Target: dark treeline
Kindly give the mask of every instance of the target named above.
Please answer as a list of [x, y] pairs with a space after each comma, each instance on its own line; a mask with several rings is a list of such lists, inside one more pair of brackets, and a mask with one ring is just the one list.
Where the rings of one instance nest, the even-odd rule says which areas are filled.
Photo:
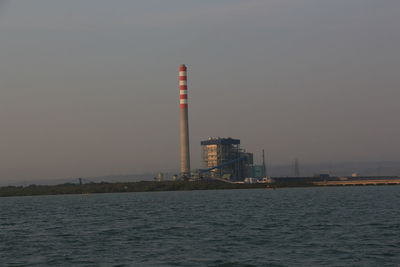
[[57, 185], [31, 185], [23, 187], [24, 186], [12, 186], [0, 187], [0, 197], [17, 196], [51, 195], [68, 194], [80, 194], [103, 193], [132, 192], [142, 192], [165, 191], [199, 190], [233, 189], [261, 188], [265, 188], [265, 185], [261, 184], [232, 184], [215, 181], [200, 181], [196, 182], [176, 181], [165, 181], [161, 182], [149, 181], [143, 181], [139, 182], [119, 183], [108, 183], [104, 182], [100, 183], [89, 183], [80, 185], [78, 184], [69, 183]]

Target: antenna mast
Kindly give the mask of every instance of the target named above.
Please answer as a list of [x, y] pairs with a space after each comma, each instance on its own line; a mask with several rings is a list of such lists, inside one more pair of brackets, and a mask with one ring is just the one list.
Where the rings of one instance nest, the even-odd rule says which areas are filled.
[[262, 153], [262, 176], [265, 177], [267, 176], [267, 171], [265, 161], [265, 153], [263, 148]]

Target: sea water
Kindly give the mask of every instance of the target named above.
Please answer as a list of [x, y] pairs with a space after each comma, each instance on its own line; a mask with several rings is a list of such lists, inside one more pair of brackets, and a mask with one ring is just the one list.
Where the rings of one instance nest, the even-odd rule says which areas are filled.
[[400, 186], [378, 186], [374, 187], [294, 188], [272, 190], [262, 189], [161, 192], [21, 197], [0, 198], [0, 266], [400, 266]]

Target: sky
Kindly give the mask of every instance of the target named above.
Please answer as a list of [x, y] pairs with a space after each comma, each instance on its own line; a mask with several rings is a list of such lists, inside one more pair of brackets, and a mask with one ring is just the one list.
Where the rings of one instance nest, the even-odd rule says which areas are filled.
[[261, 150], [265, 148], [270, 164], [282, 164], [299, 157], [300, 162], [399, 161], [400, 111], [400, 1], [396, 0], [183, 0], [68, 0], [5, 1], [0, 7], [0, 181], [14, 181], [153, 172], [179, 169], [178, 128], [179, 111], [178, 66], [183, 63], [188, 66], [190, 135], [192, 167], [201, 167], [200, 141], [211, 136], [240, 138], [244, 148], [254, 153], [256, 162], [260, 161]]

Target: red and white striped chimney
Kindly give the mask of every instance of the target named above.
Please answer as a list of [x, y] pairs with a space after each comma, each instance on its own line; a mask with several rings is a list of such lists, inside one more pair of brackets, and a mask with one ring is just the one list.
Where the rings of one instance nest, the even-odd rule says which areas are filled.
[[179, 66], [179, 77], [180, 99], [180, 164], [180, 171], [182, 177], [190, 177], [190, 160], [189, 137], [188, 112], [188, 105], [187, 82], [187, 67], [183, 64]]

